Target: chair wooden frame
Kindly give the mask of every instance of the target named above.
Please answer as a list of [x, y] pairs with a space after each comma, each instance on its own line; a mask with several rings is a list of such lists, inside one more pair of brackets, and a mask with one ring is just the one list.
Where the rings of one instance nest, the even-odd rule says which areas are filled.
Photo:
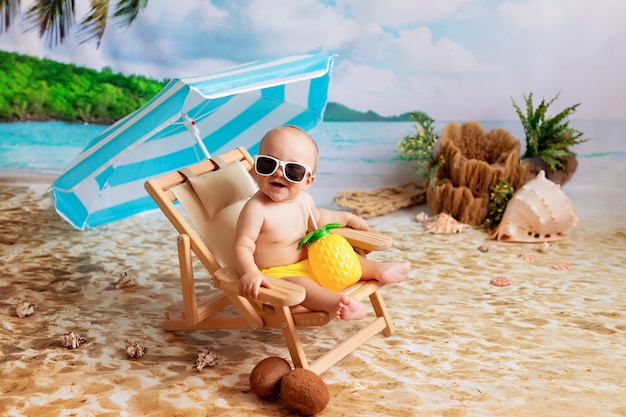
[[[272, 289], [261, 288], [259, 299], [263, 305], [239, 295], [239, 277], [233, 269], [225, 265], [220, 265], [216, 258], [190, 221], [175, 205], [177, 198], [171, 189], [186, 182], [186, 176], [177, 171], [146, 182], [145, 188], [178, 232], [177, 240], [183, 300], [183, 310], [179, 318], [172, 318], [167, 311], [162, 325], [167, 331], [226, 329], [277, 329], [281, 331], [295, 367], [309, 369], [319, 375], [378, 333], [388, 336], [394, 332], [394, 327], [380, 291], [385, 285], [376, 281], [360, 281], [342, 292], [361, 300], [369, 297], [376, 317], [372, 320], [369, 316], [358, 323], [366, 323], [359, 330], [313, 361], [308, 361], [297, 331], [297, 327], [324, 326], [332, 320], [327, 313], [310, 311], [298, 306], [305, 298], [305, 288], [284, 280], [272, 279]], [[380, 234], [343, 228], [332, 231], [342, 235], [363, 255], [375, 250], [382, 250], [391, 246], [391, 238]], [[196, 256], [211, 276], [214, 287], [218, 289], [201, 302], [197, 299], [192, 254]], [[238, 160], [248, 172], [253, 168], [253, 159], [245, 148], [241, 147], [219, 156], [220, 163], [230, 164]], [[190, 166], [186, 171], [198, 176], [220, 169], [215, 160], [206, 160]], [[219, 314], [228, 306], [234, 306], [238, 314], [234, 316]]]

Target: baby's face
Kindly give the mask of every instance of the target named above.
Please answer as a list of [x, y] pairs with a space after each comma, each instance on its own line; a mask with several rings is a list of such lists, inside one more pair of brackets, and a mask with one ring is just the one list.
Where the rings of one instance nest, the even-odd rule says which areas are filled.
[[[307, 166], [315, 170], [317, 162], [317, 151], [315, 146], [306, 134], [296, 129], [284, 127], [273, 131], [264, 138], [259, 150], [259, 155], [265, 155], [270, 156], [282, 161], [296, 162]], [[254, 174], [256, 180], [262, 192], [264, 193], [274, 201], [290, 201], [296, 198], [301, 191], [308, 189], [315, 179], [313, 173], [308, 173], [303, 181], [297, 183], [287, 180], [284, 175], [283, 168], [279, 167], [275, 173], [269, 176], [265, 176]]]

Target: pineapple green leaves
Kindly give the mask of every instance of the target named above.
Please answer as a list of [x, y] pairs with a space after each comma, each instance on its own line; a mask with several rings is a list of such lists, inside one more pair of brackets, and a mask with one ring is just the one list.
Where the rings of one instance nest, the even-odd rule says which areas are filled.
[[543, 98], [537, 107], [534, 106], [532, 92], [525, 98], [526, 108], [525, 114], [512, 98], [513, 105], [522, 123], [526, 137], [526, 148], [523, 158], [539, 157], [554, 170], [564, 167], [562, 160], [574, 154], [569, 147], [585, 142], [589, 139], [581, 139], [583, 133], [570, 127], [566, 118], [575, 112], [580, 103], [568, 107], [554, 116], [548, 115], [548, 109], [560, 95], [560, 93], [547, 103]]
[[330, 230], [334, 228], [339, 228], [342, 226], [337, 223], [329, 223], [306, 235], [299, 243], [298, 248], [299, 250], [305, 243], [310, 245], [327, 235], [330, 234]]

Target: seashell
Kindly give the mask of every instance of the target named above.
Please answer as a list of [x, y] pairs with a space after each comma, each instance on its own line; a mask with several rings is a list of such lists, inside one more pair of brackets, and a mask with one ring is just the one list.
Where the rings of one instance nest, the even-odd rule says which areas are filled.
[[535, 260], [536, 258], [537, 257], [533, 254], [529, 253], [521, 253], [517, 256], [522, 260], [527, 262], [531, 262]]
[[526, 183], [522, 188], [518, 189], [508, 203], [501, 221], [497, 228], [489, 235], [493, 240], [522, 242], [545, 242], [564, 239], [569, 231], [578, 224], [579, 220], [575, 212], [573, 204], [557, 184], [545, 178], [545, 171], [540, 171], [536, 178]]
[[35, 304], [26, 302], [22, 302], [16, 306], [16, 313], [17, 317], [22, 318], [30, 316], [34, 314], [35, 312]]
[[137, 285], [137, 278], [135, 277], [131, 277], [126, 273], [128, 272], [124, 272], [120, 274], [120, 275], [117, 282], [113, 283], [114, 288], [117, 289], [128, 288], [133, 287]]
[[420, 223], [424, 223], [428, 222], [431, 218], [428, 214], [424, 212], [421, 212], [416, 215], [416, 219], [415, 220]]
[[198, 350], [196, 359], [194, 363], [194, 367], [197, 371], [201, 371], [205, 366], [211, 367], [217, 365], [217, 357], [216, 353], [208, 350]]
[[564, 261], [560, 261], [552, 265], [552, 268], [559, 270], [569, 270], [572, 268], [572, 264], [570, 262]]
[[455, 219], [450, 215], [446, 213], [440, 213], [435, 216], [431, 217], [424, 223], [428, 232], [435, 234], [451, 234], [462, 233], [466, 228], [470, 228], [472, 226], [460, 222]]
[[552, 245], [547, 242], [542, 242], [544, 243], [540, 246], [538, 250], [543, 253], [549, 253], [552, 249]]
[[148, 349], [148, 348], [143, 346], [138, 342], [132, 342], [127, 345], [126, 350], [127, 355], [129, 358], [133, 358], [138, 359], [144, 356]]
[[513, 283], [512, 282], [509, 278], [502, 276], [497, 276], [490, 281], [490, 284], [499, 287], [504, 287], [509, 286]]
[[66, 335], [62, 336], [61, 340], [64, 347], [68, 349], [75, 349], [79, 347], [83, 344], [86, 343], [86, 339], [80, 337], [73, 332], [70, 332]]
[[477, 249], [481, 252], [485, 253], [490, 252], [497, 252], [497, 246], [495, 245], [480, 245]]

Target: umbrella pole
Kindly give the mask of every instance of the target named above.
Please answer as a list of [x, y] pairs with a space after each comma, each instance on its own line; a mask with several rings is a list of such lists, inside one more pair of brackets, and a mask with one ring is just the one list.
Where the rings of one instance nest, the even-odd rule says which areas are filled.
[[211, 156], [208, 150], [204, 144], [200, 135], [200, 132], [194, 120], [188, 117], [186, 113], [182, 113], [184, 125], [191, 134], [198, 144], [203, 153], [208, 160]]

